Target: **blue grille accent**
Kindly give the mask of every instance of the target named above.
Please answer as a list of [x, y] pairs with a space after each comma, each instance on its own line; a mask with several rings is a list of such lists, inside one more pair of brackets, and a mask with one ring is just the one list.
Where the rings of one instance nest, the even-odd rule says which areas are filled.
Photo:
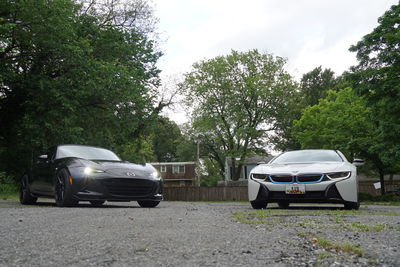
[[295, 182], [304, 184], [309, 183], [317, 183], [321, 182], [324, 178], [325, 175], [320, 173], [311, 173], [309, 174], [300, 174], [296, 176], [294, 176], [290, 174], [272, 174], [268, 176], [269, 181], [273, 183], [282, 184], [290, 184]]

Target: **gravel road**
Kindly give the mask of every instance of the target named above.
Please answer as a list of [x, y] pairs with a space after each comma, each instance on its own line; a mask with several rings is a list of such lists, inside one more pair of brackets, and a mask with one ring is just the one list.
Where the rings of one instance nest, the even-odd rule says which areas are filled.
[[[268, 216], [254, 220], [254, 211], [247, 202], [227, 203], [191, 202], [162, 202], [156, 209], [140, 208], [135, 202], [125, 203], [109, 203], [99, 208], [84, 204], [74, 208], [58, 208], [50, 201], [41, 202], [33, 206], [24, 206], [12, 201], [0, 201], [0, 266], [197, 266], [364, 266], [400, 266], [400, 207], [388, 206], [362, 206], [357, 214], [334, 213], [337, 208], [315, 205], [306, 207], [296, 206], [283, 211], [271, 205]], [[362, 257], [355, 254], [332, 245], [345, 242], [362, 250]]]

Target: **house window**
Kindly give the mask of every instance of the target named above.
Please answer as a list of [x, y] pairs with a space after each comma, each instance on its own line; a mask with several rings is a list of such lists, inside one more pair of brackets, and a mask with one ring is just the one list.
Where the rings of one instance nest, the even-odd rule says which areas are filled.
[[183, 165], [174, 165], [173, 168], [173, 173], [177, 173], [177, 174], [181, 173], [185, 173], [185, 166]]
[[160, 172], [165, 173], [166, 171], [166, 165], [161, 165], [160, 168]]

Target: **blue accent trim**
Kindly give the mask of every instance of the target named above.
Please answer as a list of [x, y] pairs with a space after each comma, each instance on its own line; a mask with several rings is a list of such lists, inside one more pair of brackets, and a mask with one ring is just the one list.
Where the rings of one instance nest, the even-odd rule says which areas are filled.
[[271, 176], [270, 174], [268, 177], [269, 181], [276, 184], [290, 184], [294, 183], [305, 184], [320, 183], [324, 178], [325, 174], [321, 174], [321, 177], [316, 181], [305, 181], [307, 182], [298, 181], [298, 177], [297, 175], [285, 174], [274, 174], [277, 175], [287, 175], [292, 177], [292, 181], [288, 182], [279, 182], [274, 180]]
[[280, 184], [290, 184], [294, 183], [294, 176], [290, 175], [292, 177], [292, 181], [288, 182], [279, 182], [272, 179], [271, 175], [268, 176], [269, 180], [273, 183]]

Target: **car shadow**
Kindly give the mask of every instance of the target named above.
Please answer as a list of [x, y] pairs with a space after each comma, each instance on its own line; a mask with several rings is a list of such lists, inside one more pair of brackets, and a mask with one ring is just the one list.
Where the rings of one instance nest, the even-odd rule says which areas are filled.
[[[92, 205], [89, 203], [80, 203], [75, 206], [71, 207], [63, 207], [66, 208], [92, 208], [111, 209], [115, 208], [132, 209], [138, 208], [139, 209], [143, 208], [141, 207], [137, 204], [135, 206], [134, 202], [129, 205], [108, 204], [104, 204], [100, 206], [96, 206]], [[31, 205], [23, 205], [18, 202], [13, 203], [9, 202], [8, 205], [16, 206], [29, 207], [53, 207], [57, 208], [58, 207], [55, 202], [36, 202], [35, 204]]]

